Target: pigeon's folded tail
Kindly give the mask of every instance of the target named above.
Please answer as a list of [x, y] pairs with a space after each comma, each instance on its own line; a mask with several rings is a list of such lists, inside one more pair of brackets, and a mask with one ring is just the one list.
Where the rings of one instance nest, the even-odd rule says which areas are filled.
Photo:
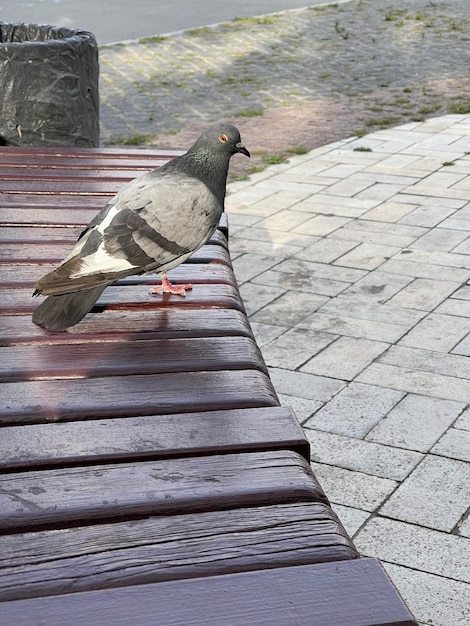
[[94, 288], [71, 293], [47, 297], [37, 308], [34, 312], [32, 318], [34, 323], [50, 330], [62, 331], [76, 324], [91, 310], [103, 291], [107, 285], [101, 285]]

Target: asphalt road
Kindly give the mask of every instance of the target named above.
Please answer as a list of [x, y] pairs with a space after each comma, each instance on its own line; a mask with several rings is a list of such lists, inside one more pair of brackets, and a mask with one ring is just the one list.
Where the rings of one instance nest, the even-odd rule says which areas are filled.
[[17, 22], [63, 26], [91, 31], [97, 38], [99, 44], [137, 39], [141, 37], [175, 32], [180, 30], [212, 24], [238, 17], [253, 16], [312, 5], [326, 4], [327, 0], [134, 0], [0, 0], [0, 21], [12, 23]]

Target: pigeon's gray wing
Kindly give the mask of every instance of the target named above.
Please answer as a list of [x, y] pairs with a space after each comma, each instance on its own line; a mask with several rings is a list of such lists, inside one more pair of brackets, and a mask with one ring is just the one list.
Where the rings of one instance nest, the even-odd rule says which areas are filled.
[[162, 272], [178, 265], [205, 243], [216, 227], [222, 211], [222, 206], [204, 183], [184, 173], [151, 171], [127, 184], [100, 213], [100, 220], [95, 219], [83, 233], [78, 243], [61, 266], [41, 279], [37, 285], [37, 291], [46, 295], [55, 295], [107, 284], [121, 277], [151, 271]]

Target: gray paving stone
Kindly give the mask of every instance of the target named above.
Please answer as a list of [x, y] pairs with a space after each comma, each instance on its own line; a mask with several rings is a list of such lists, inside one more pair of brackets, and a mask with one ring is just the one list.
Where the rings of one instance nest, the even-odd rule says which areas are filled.
[[[325, 296], [294, 291], [287, 291], [281, 296], [260, 310], [252, 316], [253, 321], [289, 327], [294, 326], [320, 307], [327, 301], [327, 297]], [[253, 283], [249, 286], [256, 288], [258, 286]], [[267, 289], [260, 285], [260, 290]], [[256, 294], [256, 289], [253, 289], [252, 293]], [[276, 290], [275, 286], [268, 289]], [[241, 296], [244, 298], [243, 291]], [[277, 291], [284, 291], [279, 289]]]
[[434, 279], [439, 276], [439, 280], [447, 281], [452, 281], [462, 283], [466, 281], [470, 278], [470, 269], [449, 268], [439, 265], [433, 264], [426, 262], [416, 262], [412, 260], [407, 260], [407, 255], [401, 254], [399, 258], [395, 257], [389, 260], [382, 265], [381, 270], [388, 273], [394, 273], [419, 278], [425, 278]]
[[333, 504], [338, 504], [360, 509], [364, 511], [373, 512], [386, 500], [397, 486], [397, 482], [395, 481], [328, 465], [311, 462], [313, 472], [320, 483], [327, 496]]
[[348, 287], [350, 283], [323, 278], [309, 272], [302, 272], [267, 271], [253, 278], [253, 283], [267, 285], [274, 285], [282, 288], [301, 292], [317, 294], [327, 296], [335, 296], [342, 292]]
[[440, 306], [436, 308], [435, 313], [443, 314], [448, 315], [454, 315], [458, 317], [470, 317], [470, 301], [456, 299], [452, 298], [443, 302]]
[[395, 324], [406, 327], [409, 329], [414, 326], [422, 319], [426, 316], [426, 312], [409, 309], [405, 309], [388, 305], [382, 305], [375, 302], [370, 298], [366, 298], [342, 294], [337, 297], [330, 299], [322, 308], [322, 312], [360, 319], [381, 322], [388, 324]]
[[419, 453], [368, 442], [357, 439], [305, 428], [305, 433], [311, 444], [311, 459], [316, 462], [330, 464], [355, 471], [400, 481], [404, 480], [424, 456]]
[[373, 428], [366, 437], [366, 440], [427, 453], [451, 425], [464, 408], [465, 404], [451, 401], [410, 394], [398, 403], [378, 425]]
[[330, 263], [351, 250], [358, 245], [357, 242], [353, 242], [341, 240], [337, 240], [326, 238], [318, 239], [318, 240], [311, 245], [296, 254], [296, 258], [311, 261], [315, 261], [321, 263]]
[[248, 238], [242, 237], [235, 233], [231, 239], [230, 246], [231, 257], [233, 262], [238, 257], [247, 254], [251, 254], [254, 252], [259, 255], [272, 258], [277, 257], [279, 261], [287, 256], [293, 255], [300, 251], [303, 248], [301, 246], [278, 243], [276, 244], [272, 241], [254, 241]]
[[332, 195], [328, 195], [324, 193], [318, 193], [313, 197], [301, 202], [296, 206], [297, 210], [305, 210], [312, 212], [325, 213], [347, 218], [355, 218], [359, 217], [369, 210], [377, 206], [379, 202], [375, 201], [360, 199], [356, 197], [351, 198]]
[[407, 276], [403, 276], [396, 274], [387, 273], [380, 270], [373, 270], [350, 287], [344, 291], [343, 295], [346, 297], [358, 295], [364, 297], [364, 301], [368, 303], [376, 302], [380, 303], [384, 303], [390, 300], [396, 294], [402, 291], [405, 287], [411, 283], [413, 279]]
[[357, 219], [336, 230], [331, 236], [335, 238], [350, 240], [366, 243], [400, 247], [407, 247], [415, 241], [417, 236], [422, 235], [422, 229], [411, 229], [413, 228], [377, 221], [371, 221], [364, 219]]
[[455, 423], [455, 427], [464, 430], [470, 431], [470, 406], [469, 408], [465, 410]]
[[470, 431], [452, 428], [448, 430], [434, 446], [430, 452], [447, 457], [469, 462], [470, 464]]
[[466, 519], [462, 520], [462, 521], [459, 528], [458, 526], [458, 531], [460, 536], [465, 537], [470, 539], [470, 515], [467, 515]]
[[335, 263], [343, 266], [361, 269], [372, 270], [380, 266], [388, 259], [400, 252], [400, 248], [393, 246], [365, 243], [361, 244], [338, 259]]
[[357, 377], [357, 381], [363, 383], [371, 385], [381, 385], [388, 388], [407, 392], [466, 403], [470, 403], [470, 381], [457, 378], [427, 372], [413, 371], [406, 367], [400, 367], [379, 363], [373, 363]]
[[273, 268], [277, 271], [318, 276], [316, 277], [327, 278], [332, 280], [352, 283], [360, 279], [366, 275], [366, 271], [353, 269], [337, 266], [333, 266], [323, 263], [314, 262], [295, 259], [287, 259]]
[[454, 292], [451, 297], [453, 298], [465, 300], [470, 300], [470, 286], [466, 285], [459, 289]]
[[[230, 235], [231, 233], [230, 247], [232, 248], [234, 239], [246, 239], [252, 241], [253, 250], [258, 244], [254, 242], [264, 242], [271, 243], [273, 252], [276, 252], [278, 247], [285, 245], [296, 246], [304, 248], [313, 244], [319, 240], [319, 238], [300, 234], [287, 231], [269, 230], [264, 227], [257, 222], [256, 224], [240, 230], [235, 233], [232, 232], [232, 221], [230, 218]], [[259, 219], [252, 216], [251, 219]]]
[[453, 251], [454, 253], [458, 251], [459, 245], [469, 236], [465, 232], [453, 230], [445, 228], [434, 228], [411, 244], [409, 247], [412, 248], [434, 251], [447, 252]]
[[459, 283], [450, 283], [446, 281], [421, 278], [417, 278], [399, 293], [390, 299], [389, 304], [396, 306], [431, 311], [441, 303], [455, 291], [459, 288]]
[[462, 317], [458, 317], [454, 315], [445, 315], [438, 313], [431, 313], [420, 322], [401, 340], [400, 345], [441, 352], [448, 352], [454, 348], [468, 333], [469, 327], [469, 319]]
[[275, 339], [280, 335], [286, 332], [285, 327], [281, 326], [259, 323], [251, 321], [250, 325], [251, 327], [257, 343], [260, 348], [269, 343]]
[[283, 295], [287, 291], [276, 287], [269, 287], [247, 283], [246, 283], [240, 286], [240, 292], [248, 316], [250, 316], [264, 307], [269, 303]]
[[299, 327], [308, 328], [314, 331], [323, 331], [344, 336], [354, 337], [391, 343], [398, 341], [408, 330], [409, 326], [370, 321], [370, 320], [329, 314], [319, 311], [307, 317], [299, 323]]
[[257, 226], [268, 231], [274, 231], [278, 230], [283, 232], [290, 230], [309, 219], [305, 214], [292, 208], [290, 208], [281, 210], [257, 223]]
[[403, 394], [398, 391], [385, 389], [377, 386], [352, 382], [331, 401], [312, 416], [304, 426], [316, 429], [351, 437], [363, 438], [402, 398]]
[[277, 393], [282, 406], [290, 407], [294, 412], [299, 422], [302, 423], [306, 421], [316, 410], [322, 406], [322, 402], [296, 396]]
[[398, 184], [376, 183], [358, 193], [357, 196], [360, 199], [372, 200], [374, 201], [383, 202], [391, 199], [395, 196], [407, 186], [406, 182]]
[[[464, 254], [470, 254], [470, 239], [467, 235], [467, 238], [454, 248], [452, 250], [453, 253]], [[463, 236], [467, 233], [460, 231], [459, 230], [458, 235]], [[450, 232], [456, 233], [456, 231], [452, 231]]]
[[379, 362], [400, 366], [406, 365], [410, 369], [441, 374], [447, 376], [465, 379], [470, 379], [470, 360], [464, 356], [449, 354], [444, 354], [436, 351], [422, 350], [415, 348], [409, 348], [399, 345], [391, 347], [389, 351], [378, 359]]
[[470, 486], [470, 466], [462, 461], [431, 455], [427, 455], [407, 479], [398, 488], [379, 512], [383, 515], [429, 528], [450, 532], [468, 508], [468, 497]]
[[332, 507], [334, 511], [338, 516], [343, 526], [350, 537], [354, 537], [355, 534], [367, 519], [370, 515], [370, 513], [359, 509], [338, 504], [334, 504]]
[[266, 270], [279, 263], [279, 259], [274, 257], [258, 255], [259, 254], [246, 253], [234, 260], [233, 266], [237, 280], [240, 283], [246, 282]]
[[[414, 249], [406, 249], [399, 254], [396, 258], [399, 260], [405, 260], [417, 263], [421, 263], [459, 269], [470, 269], [470, 257], [466, 257], [465, 255], [459, 255], [448, 252], [433, 251]], [[449, 228], [444, 223], [443, 228]]]
[[467, 233], [470, 232], [470, 219], [464, 219], [453, 216], [441, 222], [441, 226], [446, 228], [451, 229], [461, 230]]
[[431, 626], [467, 626], [469, 615], [468, 607], [470, 603], [470, 589], [468, 584], [427, 573], [392, 564], [384, 563], [384, 567], [412, 612], [419, 622]]
[[269, 373], [275, 389], [277, 393], [323, 402], [327, 402], [344, 387], [344, 382], [325, 377], [316, 376], [300, 372], [296, 372], [279, 368], [269, 368]]
[[323, 236], [328, 234], [339, 228], [349, 221], [349, 218], [332, 215], [325, 215], [319, 214], [310, 218], [299, 226], [292, 228], [293, 232], [298, 232], [302, 234], [318, 236]]
[[455, 209], [427, 206], [420, 206], [400, 219], [400, 223], [410, 225], [421, 226], [430, 228], [436, 226], [452, 215], [454, 213]]
[[332, 334], [320, 332], [313, 332], [307, 329], [296, 327], [289, 330], [263, 347], [263, 356], [267, 365], [274, 367], [278, 367], [295, 370], [311, 358], [311, 356], [321, 351], [335, 340], [337, 336]]
[[374, 517], [364, 526], [355, 538], [355, 544], [361, 554], [378, 558], [383, 561], [406, 566], [415, 569], [463, 582], [470, 582], [470, 565], [464, 555], [470, 551], [470, 542], [464, 538], [406, 523], [380, 517]]
[[301, 371], [321, 375], [347, 380], [351, 380], [389, 347], [388, 343], [359, 338], [345, 336], [340, 337], [330, 344], [319, 354], [314, 356], [301, 367]]
[[390, 223], [390, 222], [394, 223], [399, 221], [403, 217], [416, 209], [418, 205], [416, 204], [410, 204], [388, 201], [390, 202], [385, 202], [363, 214], [364, 219]]

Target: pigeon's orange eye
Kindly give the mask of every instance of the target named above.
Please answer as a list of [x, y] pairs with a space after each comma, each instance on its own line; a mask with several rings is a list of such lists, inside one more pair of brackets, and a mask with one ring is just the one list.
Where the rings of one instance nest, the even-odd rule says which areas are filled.
[[219, 138], [218, 138], [220, 142], [224, 143], [228, 141], [228, 139], [226, 135], [224, 134], [219, 135]]

